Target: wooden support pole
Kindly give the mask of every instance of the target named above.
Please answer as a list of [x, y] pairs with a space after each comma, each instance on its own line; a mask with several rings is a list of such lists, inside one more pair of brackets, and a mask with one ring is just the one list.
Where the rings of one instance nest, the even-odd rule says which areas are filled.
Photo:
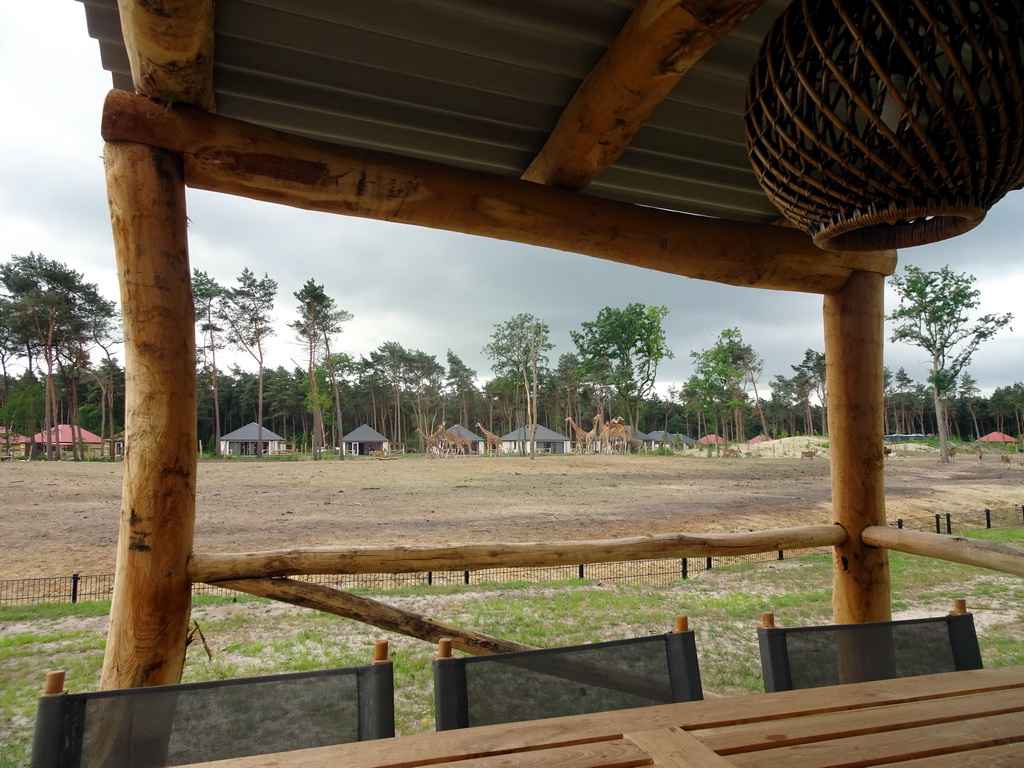
[[728, 556], [836, 545], [845, 539], [846, 533], [836, 525], [818, 525], [754, 532], [714, 534], [668, 534], [608, 540], [430, 546], [315, 548], [232, 554], [195, 553], [188, 564], [191, 581], [207, 583], [233, 579], [319, 574], [410, 573], [437, 571], [471, 571], [492, 568], [527, 567], [549, 567], [629, 560], [692, 557]]
[[764, 0], [640, 0], [615, 40], [585, 80], [563, 112], [547, 141], [522, 178], [551, 186], [579, 190], [620, 157], [651, 114], [669, 94], [686, 72], [732, 28], [760, 6]]
[[866, 543], [872, 546], [901, 551], [909, 554], [930, 557], [1024, 576], [1024, 548], [1008, 543], [994, 542], [935, 533], [891, 528], [887, 526], [870, 526], [863, 530], [861, 536]]
[[883, 430], [884, 418], [883, 391], [883, 277], [877, 273], [856, 272], [840, 293], [824, 297], [825, 348], [833, 511], [834, 522], [846, 530], [846, 539], [834, 547], [833, 588], [833, 615], [836, 624], [891, 620], [891, 609], [888, 558], [885, 550], [872, 548], [863, 541], [861, 533], [869, 525], [885, 525]]
[[104, 155], [109, 201], [120, 286], [124, 326], [126, 395], [124, 479], [111, 618], [101, 680], [102, 689], [178, 683], [182, 670], [191, 599], [191, 586], [186, 567], [193, 543], [197, 441], [194, 314], [186, 230], [185, 191], [180, 157], [148, 146], [126, 143], [107, 143]]
[[116, 89], [108, 94], [101, 127], [104, 140], [136, 141], [183, 153], [188, 186], [324, 212], [404, 223], [569, 251], [662, 272], [735, 285], [828, 294], [840, 289], [855, 269], [891, 274], [895, 267], [895, 252], [829, 252], [818, 249], [807, 235], [795, 229], [694, 216], [637, 206], [524, 181], [405, 157], [305, 139], [185, 107], [167, 107]]
[[133, 83], [138, 93], [158, 101], [185, 103], [210, 111], [214, 110], [213, 66], [214, 62], [214, 1], [209, 0], [118, 0], [122, 32], [132, 74]]

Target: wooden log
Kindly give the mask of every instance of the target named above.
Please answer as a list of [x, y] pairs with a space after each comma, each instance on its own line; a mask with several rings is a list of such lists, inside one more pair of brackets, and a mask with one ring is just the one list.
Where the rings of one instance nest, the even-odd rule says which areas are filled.
[[609, 540], [451, 545], [447, 546], [347, 547], [303, 548], [252, 553], [194, 553], [189, 562], [189, 577], [196, 582], [217, 582], [221, 580], [319, 574], [404, 573], [439, 571], [471, 571], [503, 567], [545, 567], [659, 558], [728, 556], [838, 545], [847, 535], [840, 526], [818, 525], [757, 532], [710, 534], [670, 534]]
[[828, 396], [828, 416], [834, 521], [845, 529], [848, 535], [834, 550], [833, 583], [833, 610], [835, 624], [890, 620], [892, 616], [887, 552], [866, 546], [861, 539], [861, 532], [867, 525], [885, 525], [883, 430], [883, 277], [876, 273], [861, 272], [854, 274], [842, 291], [824, 298], [825, 355]]
[[219, 586], [348, 618], [435, 644], [445, 637], [452, 639], [452, 647], [474, 655], [481, 655], [534, 649], [533, 646], [512, 642], [438, 621], [422, 615], [387, 605], [378, 601], [321, 585], [288, 579], [241, 579], [219, 582]]
[[842, 253], [817, 250], [807, 235], [795, 229], [722, 220], [657, 210], [425, 161], [305, 139], [184, 107], [167, 108], [123, 91], [112, 91], [107, 97], [101, 130], [105, 139], [137, 141], [184, 153], [188, 186], [319, 211], [418, 225], [569, 251], [659, 271], [728, 284], [827, 294], [839, 290], [855, 269], [891, 274], [895, 267], [895, 252]]
[[887, 526], [869, 526], [862, 531], [861, 538], [867, 545], [928, 557], [1024, 576], [1024, 548], [1007, 543], [996, 542], [925, 532], [891, 528]]
[[119, 279], [124, 330], [126, 395], [124, 479], [111, 618], [101, 680], [103, 690], [180, 682], [191, 601], [187, 564], [193, 542], [197, 463], [196, 388], [194, 313], [187, 243], [184, 188], [180, 158], [160, 149], [135, 144], [107, 143], [104, 158]]
[[620, 157], [653, 111], [669, 94], [683, 76], [717, 41], [762, 4], [764, 0], [641, 0], [605, 54], [587, 77], [563, 112], [543, 148], [523, 175], [523, 179], [561, 188], [579, 190]]
[[118, 0], [122, 31], [131, 69], [134, 87], [139, 94], [164, 103], [173, 102], [188, 104], [209, 111], [215, 108], [213, 77], [214, 49], [214, 1], [207, 0]]

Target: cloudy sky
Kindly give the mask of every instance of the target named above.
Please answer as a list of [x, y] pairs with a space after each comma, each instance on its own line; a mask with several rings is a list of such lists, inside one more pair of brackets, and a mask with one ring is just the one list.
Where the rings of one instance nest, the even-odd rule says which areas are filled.
[[[553, 359], [574, 349], [568, 334], [606, 307], [638, 302], [668, 306], [667, 339], [676, 356], [659, 370], [659, 389], [687, 380], [692, 371], [690, 352], [710, 347], [723, 329], [736, 326], [765, 360], [764, 385], [776, 374], [790, 375], [808, 348], [823, 350], [820, 296], [721, 286], [624, 266], [573, 254], [419, 228], [308, 212], [190, 189], [188, 197], [191, 264], [230, 286], [244, 267], [279, 281], [277, 317], [281, 326], [267, 362], [288, 367], [302, 360], [302, 350], [284, 325], [295, 316], [294, 292], [312, 277], [355, 317], [342, 335], [341, 349], [361, 356], [389, 340], [434, 354], [443, 365], [450, 348], [485, 379], [492, 375], [482, 350], [495, 326], [518, 313], [529, 312], [549, 323], [555, 348]], [[101, 159], [100, 109], [111, 80], [101, 66], [97, 44], [87, 36], [83, 6], [72, 0], [36, 0], [5, 4], [0, 30], [0, 105], [0, 262], [33, 251], [78, 269], [111, 300], [118, 297]], [[899, 262], [933, 270], [945, 266], [975, 275], [983, 298], [982, 312], [1015, 312], [1014, 326], [1024, 330], [1024, 191], [1012, 193], [995, 207], [981, 227], [955, 240], [902, 251]], [[984, 392], [1024, 379], [1024, 333], [1005, 331], [976, 354], [970, 370]], [[929, 372], [925, 353], [911, 346], [888, 344], [885, 363], [893, 370], [903, 366], [915, 380], [923, 381]], [[890, 290], [886, 303], [890, 310], [896, 302]]]

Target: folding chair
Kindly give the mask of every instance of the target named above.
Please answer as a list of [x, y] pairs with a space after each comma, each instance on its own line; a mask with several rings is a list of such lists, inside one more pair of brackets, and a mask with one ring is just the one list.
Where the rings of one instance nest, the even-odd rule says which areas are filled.
[[451, 639], [443, 638], [434, 665], [436, 730], [442, 730], [703, 699], [703, 695], [693, 632], [688, 629], [686, 617], [678, 617], [677, 631], [653, 636], [573, 646], [461, 658], [451, 657]]
[[31, 768], [156, 768], [394, 736], [393, 671], [385, 641], [378, 641], [372, 665], [206, 682], [70, 694], [63, 691], [64, 672], [49, 673], [46, 692], [39, 700], [31, 762]]
[[774, 626], [774, 614], [764, 613], [758, 635], [765, 691], [770, 692], [912, 676], [983, 667], [972, 613], [967, 613], [965, 600], [957, 599], [951, 613], [943, 617], [843, 625], [782, 628]]

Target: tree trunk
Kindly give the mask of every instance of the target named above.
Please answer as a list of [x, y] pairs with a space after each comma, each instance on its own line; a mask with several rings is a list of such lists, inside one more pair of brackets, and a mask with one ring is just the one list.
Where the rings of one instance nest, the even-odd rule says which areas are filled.
[[219, 387], [217, 379], [217, 369], [215, 356], [216, 344], [211, 331], [211, 372], [213, 401], [214, 423], [215, 434], [214, 455], [220, 458], [221, 454], [221, 421], [219, 405]]

